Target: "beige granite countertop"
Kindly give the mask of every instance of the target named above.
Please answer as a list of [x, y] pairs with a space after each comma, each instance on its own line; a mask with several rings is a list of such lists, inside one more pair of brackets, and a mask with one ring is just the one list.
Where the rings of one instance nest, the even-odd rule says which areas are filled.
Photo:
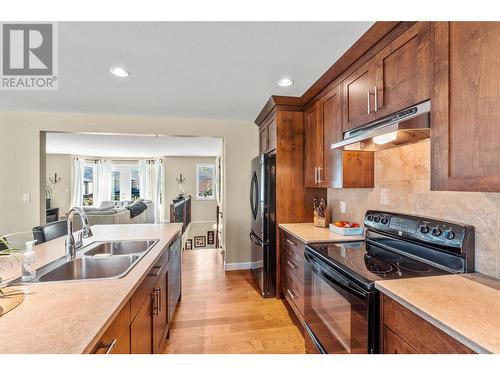
[[477, 274], [469, 274], [465, 275], [451, 275], [392, 280], [377, 281], [375, 284], [377, 289], [417, 314], [430, 323], [439, 328], [465, 345], [478, 353], [500, 353], [500, 280]]
[[323, 228], [317, 227], [312, 223], [287, 223], [285, 224], [279, 224], [279, 227], [289, 233], [296, 237], [305, 243], [332, 242], [359, 241], [364, 239], [364, 235], [354, 236], [343, 236], [332, 232], [327, 228]]
[[[101, 240], [158, 239], [159, 241], [126, 276], [120, 279], [31, 284], [21, 287], [26, 293], [23, 303], [10, 312], [0, 317], [0, 354], [9, 353], [86, 353], [90, 351], [144, 278], [148, 270], [171, 240], [182, 229], [182, 224], [130, 224], [126, 225], [104, 225], [91, 227], [95, 236], [85, 240], [85, 244]], [[37, 253], [37, 268], [42, 266], [64, 255], [64, 237], [34, 247]], [[7, 279], [20, 276], [20, 265], [15, 265], [12, 269], [3, 271], [2, 275]]]

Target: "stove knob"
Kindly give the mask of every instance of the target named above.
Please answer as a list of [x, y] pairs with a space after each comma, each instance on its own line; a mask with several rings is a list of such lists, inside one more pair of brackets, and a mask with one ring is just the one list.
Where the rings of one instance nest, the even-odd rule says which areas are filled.
[[388, 223], [388, 218], [384, 217], [381, 219], [381, 223], [385, 225]]
[[432, 235], [437, 237], [441, 235], [442, 231], [437, 227], [436, 227], [432, 229]]
[[444, 233], [444, 237], [449, 240], [453, 240], [451, 239], [455, 238], [455, 233], [451, 230], [446, 230]]
[[374, 220], [376, 223], [380, 222], [380, 217], [376, 216], [375, 215]]
[[426, 225], [422, 225], [420, 228], [420, 232], [424, 234], [430, 233], [429, 232], [430, 230], [428, 226]]
[[368, 215], [366, 218], [367, 221], [372, 221], [373, 220], [373, 216], [372, 215]]

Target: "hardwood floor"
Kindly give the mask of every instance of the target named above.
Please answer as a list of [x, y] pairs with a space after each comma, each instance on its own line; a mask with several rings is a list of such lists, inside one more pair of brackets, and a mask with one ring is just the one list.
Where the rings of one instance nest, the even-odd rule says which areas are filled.
[[213, 354], [250, 353], [260, 354], [271, 353], [305, 354], [304, 340], [299, 330], [292, 320], [284, 302], [274, 298], [262, 299], [257, 292], [249, 270], [224, 272], [222, 256], [220, 250], [212, 249], [183, 251], [182, 299], [174, 316], [170, 332], [170, 336], [165, 345], [165, 353], [209, 353]]

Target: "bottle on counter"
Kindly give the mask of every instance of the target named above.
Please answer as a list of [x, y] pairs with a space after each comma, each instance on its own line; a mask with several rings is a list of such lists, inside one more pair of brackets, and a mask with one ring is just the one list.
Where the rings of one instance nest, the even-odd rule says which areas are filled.
[[35, 279], [36, 275], [36, 254], [33, 248], [35, 241], [28, 241], [24, 244], [26, 244], [26, 250], [23, 255], [21, 262], [22, 272], [22, 281], [31, 281]]

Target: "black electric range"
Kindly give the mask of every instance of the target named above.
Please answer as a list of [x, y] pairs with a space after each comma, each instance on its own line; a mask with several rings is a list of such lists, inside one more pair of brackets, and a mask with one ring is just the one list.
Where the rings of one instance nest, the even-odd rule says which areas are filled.
[[381, 280], [433, 276], [455, 273], [471, 272], [474, 268], [474, 228], [468, 225], [402, 214], [369, 210], [365, 216], [364, 223], [366, 230], [366, 237], [365, 241], [317, 244], [308, 244], [305, 250], [305, 314], [306, 326], [309, 336], [306, 342], [314, 346], [315, 352], [334, 353], [378, 353], [378, 293], [375, 288], [375, 282]]

